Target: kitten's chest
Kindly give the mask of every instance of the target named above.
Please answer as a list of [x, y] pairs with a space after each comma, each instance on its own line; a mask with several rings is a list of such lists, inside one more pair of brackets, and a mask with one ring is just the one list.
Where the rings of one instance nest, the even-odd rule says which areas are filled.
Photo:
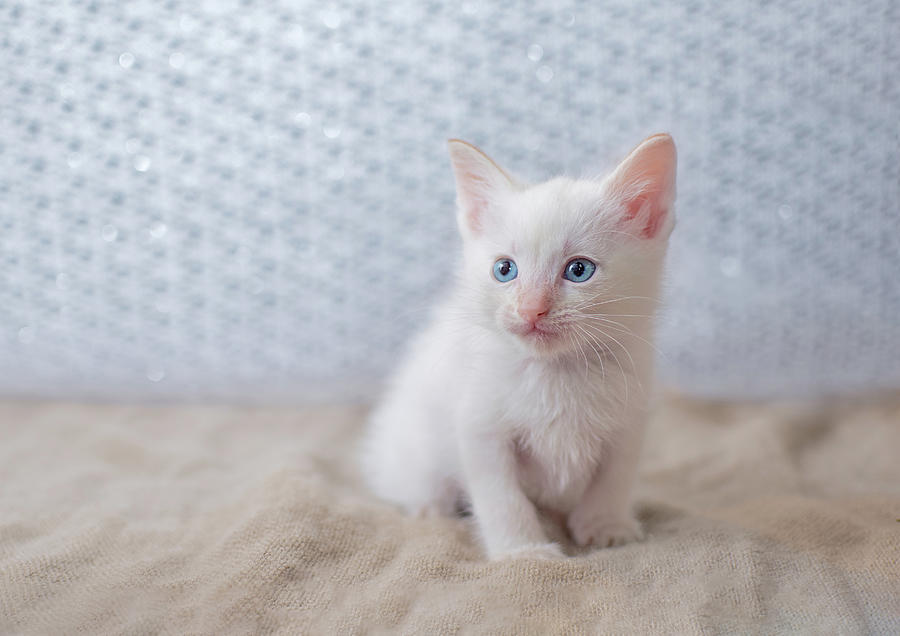
[[527, 495], [536, 503], [561, 511], [571, 510], [586, 488], [598, 464], [613, 425], [604, 406], [604, 393], [608, 388], [603, 385], [602, 379], [580, 370], [567, 373], [555, 371], [549, 373], [526, 368], [520, 377], [517, 391], [511, 392], [505, 411], [510, 434], [516, 449], [520, 481]]
[[560, 368], [523, 364], [505, 371], [509, 376], [516, 379], [500, 396], [503, 403], [501, 412], [513, 428], [543, 431], [549, 445], [563, 444], [565, 439], [580, 435], [582, 430], [607, 429], [613, 413], [612, 409], [618, 401], [615, 396], [617, 388], [615, 379], [604, 373], [598, 373], [578, 365]]

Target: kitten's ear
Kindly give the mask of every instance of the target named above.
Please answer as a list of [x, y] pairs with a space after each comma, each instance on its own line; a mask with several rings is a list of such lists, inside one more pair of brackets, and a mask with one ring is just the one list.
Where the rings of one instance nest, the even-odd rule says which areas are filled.
[[493, 200], [499, 192], [513, 188], [515, 181], [489, 157], [473, 145], [458, 139], [450, 139], [447, 144], [455, 177], [460, 229], [466, 235], [478, 235], [484, 226], [484, 217]]
[[676, 192], [676, 149], [673, 139], [667, 134], [657, 134], [646, 139], [619, 165], [607, 181], [608, 192], [624, 204], [624, 223], [633, 233], [644, 238], [666, 238], [674, 226], [674, 214], [672, 210]]

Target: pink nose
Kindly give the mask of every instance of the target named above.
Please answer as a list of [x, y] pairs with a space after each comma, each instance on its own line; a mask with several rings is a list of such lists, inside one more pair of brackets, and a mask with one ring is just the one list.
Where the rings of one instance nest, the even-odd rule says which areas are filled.
[[550, 299], [546, 293], [528, 294], [520, 300], [517, 309], [517, 313], [525, 320], [533, 324], [548, 313], [550, 305]]

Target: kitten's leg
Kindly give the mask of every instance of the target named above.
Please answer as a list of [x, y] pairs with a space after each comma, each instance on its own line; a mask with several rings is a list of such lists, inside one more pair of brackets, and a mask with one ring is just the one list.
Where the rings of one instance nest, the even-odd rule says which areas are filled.
[[511, 441], [497, 434], [480, 434], [470, 431], [460, 434], [460, 447], [463, 470], [475, 518], [480, 530], [489, 557], [493, 559], [505, 556], [522, 555], [551, 558], [564, 556], [557, 544], [549, 542], [541, 526], [535, 507], [522, 490], [517, 476], [516, 459]]
[[594, 545], [602, 548], [621, 545], [642, 538], [642, 530], [631, 509], [631, 496], [636, 474], [643, 432], [643, 421], [622, 433], [621, 437], [613, 444], [597, 469], [584, 495], [570, 515], [567, 524], [573, 540], [580, 546]]
[[399, 454], [392, 448], [389, 453], [384, 453], [374, 461], [370, 460], [367, 467], [367, 479], [370, 489], [382, 499], [396, 504], [409, 514], [420, 517], [449, 516], [456, 516], [461, 494], [458, 483], [450, 476], [440, 472], [441, 466], [427, 463], [433, 457], [417, 449], [411, 453]]
[[448, 445], [439, 436], [440, 427], [436, 424], [433, 414], [401, 400], [389, 403], [373, 416], [364, 450], [363, 458], [364, 474], [371, 490], [381, 498], [399, 505], [408, 513], [419, 517], [442, 516], [455, 516], [461, 493], [459, 481], [452, 468], [449, 453], [445, 450]]

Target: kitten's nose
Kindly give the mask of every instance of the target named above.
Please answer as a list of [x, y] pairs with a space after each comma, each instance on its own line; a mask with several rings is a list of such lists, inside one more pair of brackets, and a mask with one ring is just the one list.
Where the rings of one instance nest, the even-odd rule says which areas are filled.
[[550, 301], [549, 294], [542, 291], [535, 293], [529, 294], [523, 297], [518, 304], [517, 311], [521, 318], [533, 324], [548, 313], [550, 306]]

